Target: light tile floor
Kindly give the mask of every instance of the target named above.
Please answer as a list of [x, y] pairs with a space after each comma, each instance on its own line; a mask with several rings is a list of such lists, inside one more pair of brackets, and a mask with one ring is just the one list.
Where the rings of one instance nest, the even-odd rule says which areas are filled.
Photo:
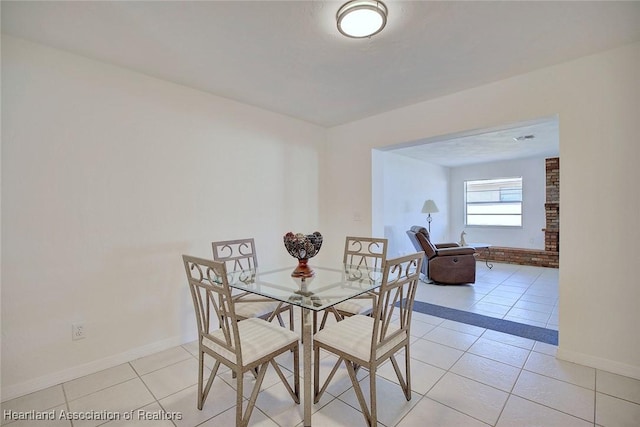
[[[556, 360], [555, 346], [422, 314], [415, 313], [412, 326], [412, 401], [406, 402], [389, 363], [382, 365], [377, 382], [379, 426], [518, 426], [640, 426], [640, 381], [583, 366]], [[28, 426], [194, 426], [215, 427], [234, 426], [235, 384], [228, 370], [221, 372], [202, 411], [196, 409], [197, 351], [196, 343], [190, 343], [2, 403], [3, 423], [13, 427]], [[477, 284], [472, 287], [439, 287], [421, 284], [418, 298], [430, 302], [513, 319], [519, 319], [557, 329], [557, 271], [496, 264], [491, 272], [479, 263]], [[357, 426], [365, 424], [347, 374], [341, 369], [320, 402], [314, 406], [313, 426]], [[295, 404], [270, 368], [249, 425], [293, 427], [302, 425], [302, 406]], [[6, 411], [27, 411], [31, 410], [82, 413], [133, 413], [132, 421], [60, 420], [50, 422], [12, 421], [5, 419]], [[325, 354], [321, 361], [323, 376], [328, 372], [334, 357]], [[366, 393], [368, 384], [366, 371], [360, 369], [359, 378]], [[292, 359], [288, 353], [279, 359], [281, 366], [291, 367]], [[546, 314], [545, 320], [537, 320], [527, 311]], [[139, 413], [156, 420], [139, 420]], [[245, 391], [253, 380], [247, 376]]]
[[558, 269], [494, 263], [493, 269], [488, 269], [484, 262], [478, 262], [476, 272], [476, 282], [472, 285], [444, 286], [432, 284], [424, 284], [417, 295], [416, 299], [430, 303], [527, 324], [558, 330]]

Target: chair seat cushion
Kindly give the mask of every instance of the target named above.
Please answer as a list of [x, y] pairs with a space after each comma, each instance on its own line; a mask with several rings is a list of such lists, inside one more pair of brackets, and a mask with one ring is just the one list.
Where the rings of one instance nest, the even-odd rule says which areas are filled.
[[[264, 320], [256, 318], [250, 318], [237, 323], [240, 338], [243, 364], [247, 365], [258, 360], [267, 355], [297, 341], [299, 337], [296, 333]], [[236, 356], [234, 352], [230, 351], [211, 340], [203, 336], [203, 344], [223, 357], [236, 364]], [[224, 336], [222, 330], [218, 329], [211, 334], [215, 338], [221, 339], [224, 343]]]
[[353, 298], [335, 305], [334, 308], [340, 312], [347, 313], [351, 315], [362, 314], [366, 314], [372, 310], [372, 305], [373, 303], [372, 298]]
[[279, 303], [275, 301], [261, 300], [253, 301], [249, 298], [241, 298], [235, 301], [235, 312], [237, 317], [245, 319], [256, 317], [262, 317], [270, 314], [277, 309]]
[[[374, 325], [374, 320], [371, 316], [358, 315], [346, 318], [339, 322], [330, 325], [321, 330], [314, 335], [314, 341], [321, 346], [325, 345], [344, 353], [351, 355], [360, 360], [369, 361], [370, 359], [372, 337]], [[378, 358], [397, 345], [403, 342], [407, 338], [406, 331], [394, 337], [378, 349], [375, 357]], [[400, 329], [397, 325], [390, 325], [387, 334], [388, 337]]]

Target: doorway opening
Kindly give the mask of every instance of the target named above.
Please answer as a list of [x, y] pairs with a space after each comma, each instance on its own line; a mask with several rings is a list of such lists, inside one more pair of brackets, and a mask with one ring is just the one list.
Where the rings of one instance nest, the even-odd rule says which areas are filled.
[[[476, 130], [406, 142], [372, 150], [372, 222], [374, 235], [384, 235], [389, 241], [388, 256], [397, 256], [416, 251], [405, 232], [414, 225], [427, 226], [426, 217], [421, 211], [425, 200], [434, 200], [439, 208], [437, 213], [432, 213], [431, 238], [434, 242], [459, 242], [463, 232], [467, 242], [486, 242], [491, 244], [495, 254], [497, 248], [516, 248], [520, 257], [526, 257], [528, 253], [549, 253], [555, 239], [556, 257], [557, 261], [559, 224], [555, 215], [552, 226], [548, 224], [547, 211], [559, 211], [559, 186], [551, 203], [547, 198], [547, 159], [555, 159], [555, 180], [559, 179], [559, 116], [550, 116], [523, 122], [514, 123], [488, 129]], [[540, 267], [512, 263], [503, 252], [502, 260], [490, 259], [497, 267], [489, 269], [479, 260], [477, 267], [476, 283], [472, 285], [434, 287], [424, 298], [431, 303], [513, 321], [558, 330], [558, 268]], [[468, 225], [465, 221], [464, 181], [522, 176], [522, 225], [514, 227]], [[555, 238], [548, 239], [555, 232]]]

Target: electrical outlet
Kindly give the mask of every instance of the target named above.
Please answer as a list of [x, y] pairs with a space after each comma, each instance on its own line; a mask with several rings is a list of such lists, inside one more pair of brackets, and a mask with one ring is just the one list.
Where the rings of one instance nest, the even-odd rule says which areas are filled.
[[72, 324], [72, 340], [78, 340], [86, 338], [84, 322], [77, 322]]

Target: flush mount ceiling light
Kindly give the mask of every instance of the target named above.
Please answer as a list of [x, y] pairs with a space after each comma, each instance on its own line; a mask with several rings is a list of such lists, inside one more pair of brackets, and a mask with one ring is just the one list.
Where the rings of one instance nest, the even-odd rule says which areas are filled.
[[384, 3], [380, 1], [370, 0], [353, 0], [344, 4], [337, 12], [337, 28], [343, 35], [353, 38], [362, 38], [369, 37], [378, 33], [385, 27], [387, 19], [387, 9]]

